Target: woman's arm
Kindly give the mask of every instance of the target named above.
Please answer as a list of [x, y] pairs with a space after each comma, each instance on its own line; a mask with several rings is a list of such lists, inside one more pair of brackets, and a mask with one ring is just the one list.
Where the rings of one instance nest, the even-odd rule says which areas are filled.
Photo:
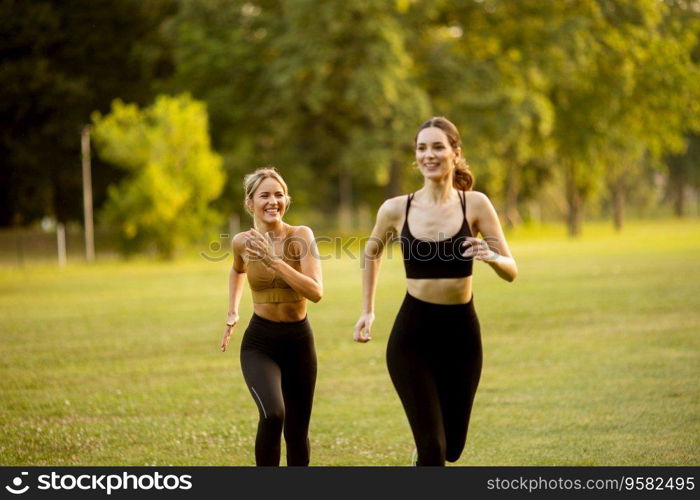
[[240, 233], [233, 238], [232, 243], [233, 263], [229, 275], [229, 301], [227, 317], [224, 334], [221, 346], [222, 352], [225, 352], [229, 342], [232, 331], [239, 319], [238, 309], [244, 285], [246, 270], [246, 264], [242, 256], [243, 243], [245, 238], [243, 233]]
[[250, 231], [256, 238], [251, 244], [252, 248], [263, 261], [267, 265], [293, 289], [312, 302], [319, 302], [323, 295], [322, 274], [318, 251], [312, 230], [305, 226], [298, 226], [291, 237], [299, 249], [301, 271], [296, 270], [282, 259], [273, 257], [271, 249], [272, 245], [270, 240], [254, 229]]
[[474, 238], [469, 239], [467, 243], [472, 245], [467, 253], [477, 259], [488, 263], [502, 279], [511, 282], [516, 278], [518, 272], [516, 263], [511, 254], [495, 209], [487, 196], [482, 193], [475, 192], [470, 197], [472, 202], [470, 208], [476, 216], [475, 226], [484, 239]]
[[374, 312], [374, 304], [376, 288], [382, 253], [388, 240], [396, 231], [395, 226], [398, 216], [401, 212], [397, 209], [401, 198], [393, 198], [384, 202], [378, 212], [376, 222], [370, 237], [365, 246], [361, 262], [363, 290], [363, 307], [361, 315], [354, 328], [353, 337], [355, 341], [364, 343], [371, 340], [371, 327], [375, 317]]

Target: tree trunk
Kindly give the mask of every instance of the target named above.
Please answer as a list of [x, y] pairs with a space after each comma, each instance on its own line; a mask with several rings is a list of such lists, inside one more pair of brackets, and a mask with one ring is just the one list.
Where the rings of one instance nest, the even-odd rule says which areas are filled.
[[679, 218], [683, 218], [685, 214], [685, 189], [687, 176], [686, 176], [682, 165], [675, 164], [671, 164], [669, 173], [667, 191], [667, 199], [670, 198], [675, 216]]
[[518, 201], [520, 189], [520, 171], [519, 166], [513, 163], [513, 167], [509, 169], [508, 175], [505, 180], [505, 201], [504, 213], [506, 226], [511, 227], [523, 222], [518, 210]]
[[566, 190], [568, 211], [567, 218], [568, 233], [570, 237], [577, 237], [581, 232], [583, 213], [583, 202], [580, 190], [575, 182], [573, 172], [569, 170], [566, 177]]
[[350, 173], [341, 167], [339, 179], [339, 195], [338, 222], [340, 231], [345, 232], [350, 230], [352, 226], [352, 183]]
[[402, 162], [396, 159], [390, 160], [389, 181], [386, 187], [385, 192], [386, 198], [391, 198], [402, 194], [403, 166]]
[[679, 218], [683, 218], [685, 214], [685, 188], [684, 184], [681, 179], [676, 179], [672, 187], [673, 207], [675, 216]]
[[625, 189], [621, 182], [617, 182], [612, 186], [613, 210], [613, 221], [616, 232], [621, 232], [623, 226], [623, 222], [625, 198]]

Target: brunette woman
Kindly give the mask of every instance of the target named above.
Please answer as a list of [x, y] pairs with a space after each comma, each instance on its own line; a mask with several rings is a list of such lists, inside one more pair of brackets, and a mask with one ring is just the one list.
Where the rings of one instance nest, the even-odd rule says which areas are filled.
[[465, 445], [470, 415], [482, 368], [482, 349], [480, 329], [472, 294], [472, 268], [475, 259], [485, 262], [504, 280], [513, 281], [517, 274], [516, 264], [511, 255], [494, 207], [484, 194], [473, 191], [474, 178], [462, 156], [460, 135], [456, 127], [444, 117], [434, 117], [422, 124], [415, 138], [416, 163], [424, 179], [424, 187], [414, 193], [389, 199], [379, 209], [375, 226], [364, 252], [363, 281], [363, 311], [355, 326], [354, 341], [369, 342], [374, 315], [374, 299], [380, 260], [386, 242], [395, 235], [400, 238], [407, 279], [407, 292], [393, 327], [387, 346], [387, 362], [390, 375], [408, 418], [417, 449], [417, 465], [441, 465], [458, 460]]

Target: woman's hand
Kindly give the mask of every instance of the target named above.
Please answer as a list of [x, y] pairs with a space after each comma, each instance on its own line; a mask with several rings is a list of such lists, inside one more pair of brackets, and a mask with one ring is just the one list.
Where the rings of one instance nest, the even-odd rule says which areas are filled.
[[232, 313], [228, 315], [221, 346], [220, 345], [221, 352], [225, 352], [228, 346], [230, 339], [231, 334], [233, 330], [239, 319], [239, 315], [236, 313]]
[[245, 244], [245, 247], [248, 258], [248, 260], [253, 261], [257, 260], [269, 265], [272, 259], [276, 259], [273, 249], [273, 243], [269, 233], [265, 235], [253, 228], [248, 231], [248, 237]]
[[473, 237], [467, 237], [462, 244], [463, 251], [462, 255], [465, 257], [472, 257], [477, 260], [488, 262], [497, 260], [500, 256], [497, 252], [493, 251], [484, 239]]
[[353, 334], [353, 340], [357, 342], [364, 343], [368, 342], [372, 339], [371, 336], [371, 328], [374, 321], [375, 317], [374, 313], [363, 313], [358, 320], [355, 326]]

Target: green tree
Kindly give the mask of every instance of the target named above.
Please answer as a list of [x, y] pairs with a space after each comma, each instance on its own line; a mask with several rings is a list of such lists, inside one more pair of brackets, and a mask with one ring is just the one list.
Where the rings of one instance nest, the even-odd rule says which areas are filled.
[[438, 113], [453, 116], [463, 133], [466, 156], [475, 161], [479, 187], [503, 200], [506, 223], [519, 222], [518, 204], [537, 193], [539, 186], [558, 169], [567, 195], [569, 232], [576, 235], [580, 230], [584, 205], [607, 181], [616, 201], [615, 220], [621, 225], [625, 191], [642, 172], [635, 167], [648, 152], [654, 158], [681, 147], [683, 132], [689, 127], [695, 114], [698, 85], [697, 67], [689, 57], [695, 36], [686, 22], [676, 27], [678, 17], [661, 2], [620, 0], [608, 1], [543, 2], [535, 0], [512, 2], [465, 2], [440, 0], [412, 5], [414, 59], [420, 64], [421, 84], [427, 90]]
[[663, 155], [682, 152], [686, 148], [685, 133], [690, 130], [697, 130], [700, 125], [698, 99], [700, 95], [700, 66], [693, 54], [698, 48], [698, 29], [697, 17], [694, 24], [685, 19], [677, 10], [662, 5], [654, 22], [655, 29], [649, 32], [645, 30], [640, 33], [640, 48], [634, 53], [636, 66], [632, 90], [620, 101], [624, 112], [620, 113], [610, 122], [607, 145], [600, 152], [606, 163], [606, 178], [613, 209], [613, 220], [617, 231], [622, 228], [625, 199], [639, 182], [650, 182], [643, 172], [650, 164], [658, 171], [663, 170]]
[[689, 135], [687, 138], [687, 148], [685, 152], [680, 154], [670, 155], [665, 158], [665, 162], [668, 168], [668, 182], [666, 192], [666, 197], [672, 202], [674, 214], [679, 218], [684, 216], [686, 209], [685, 204], [687, 187], [700, 188], [700, 136], [696, 135]]
[[[394, 0], [349, 3], [338, 0], [324, 2], [279, 0], [198, 2], [182, 0], [180, 11], [167, 30], [172, 38], [177, 65], [175, 84], [182, 88], [192, 88], [195, 96], [206, 101], [211, 109], [215, 144], [223, 153], [232, 186], [247, 171], [262, 164], [273, 163], [285, 174], [297, 206], [312, 206], [322, 213], [338, 208], [346, 222], [356, 200], [375, 201], [386, 193], [393, 194], [401, 189], [403, 166], [410, 163], [411, 138], [418, 121], [428, 115], [427, 97], [414, 81], [412, 61], [405, 46], [405, 35], [399, 8]], [[241, 191], [232, 188], [229, 198], [238, 200], [232, 208], [240, 206]]]
[[[562, 44], [561, 64], [551, 94], [556, 111], [554, 137], [565, 176], [569, 212], [568, 223], [570, 235], [580, 233], [585, 201], [602, 185], [605, 171], [613, 163], [640, 157], [640, 141], [653, 157], [683, 148], [683, 133], [694, 125], [700, 88], [698, 68], [690, 59], [695, 37], [687, 31], [676, 29], [665, 5], [654, 0], [636, 1], [621, 0], [604, 2], [590, 0], [562, 7], [560, 29], [567, 34]], [[621, 212], [616, 218], [621, 225]]]
[[[438, 0], [427, 2], [381, 0], [358, 2], [291, 0], [212, 1], [180, 0], [178, 14], [166, 27], [174, 46], [177, 89], [191, 89], [211, 110], [214, 145], [222, 151], [232, 187], [244, 172], [267, 162], [279, 165], [287, 177], [298, 205], [320, 207], [325, 213], [336, 206], [347, 216], [358, 203], [372, 203], [403, 190], [416, 126], [429, 115], [445, 114], [462, 130], [464, 152], [478, 177], [477, 187], [502, 201], [506, 223], [517, 224], [521, 218], [518, 208], [550, 178], [564, 180], [570, 234], [580, 232], [584, 207], [606, 184], [615, 200], [615, 219], [620, 227], [625, 196], [644, 174], [638, 165], [657, 165], [661, 156], [683, 148], [682, 136], [695, 127], [693, 115], [699, 116], [697, 65], [692, 54], [696, 49], [697, 27], [686, 20], [690, 4], [681, 1], [585, 0], [558, 2], [523, 0], [517, 2]], [[240, 207], [241, 189], [230, 187], [221, 203], [229, 208]]]
[[420, 70], [420, 84], [427, 89], [436, 113], [451, 117], [462, 131], [465, 157], [471, 162], [478, 181], [477, 188], [503, 201], [503, 212], [506, 223], [513, 225], [521, 220], [517, 205], [537, 192], [537, 184], [546, 180], [551, 168], [552, 143], [549, 139], [553, 126], [554, 112], [548, 96], [549, 82], [546, 53], [550, 45], [547, 19], [551, 8], [547, 3], [527, 0], [516, 2], [464, 2], [444, 0], [433, 2], [412, 4], [410, 18], [413, 36], [409, 45]]
[[[206, 102], [210, 117], [212, 142], [215, 149], [223, 154], [225, 172], [229, 179], [217, 204], [223, 211], [243, 214], [242, 176], [257, 167], [272, 164], [284, 167], [275, 153], [273, 128], [283, 126], [285, 117], [275, 117], [274, 121], [266, 120], [262, 107], [265, 101], [274, 98], [270, 93], [270, 85], [264, 76], [265, 68], [271, 62], [270, 45], [281, 29], [280, 0], [258, 0], [250, 2], [239, 0], [178, 0], [178, 13], [164, 24], [164, 32], [172, 45], [175, 71], [169, 84], [173, 92], [190, 92], [195, 98]], [[297, 186], [294, 181], [311, 178], [301, 169], [288, 179], [295, 198], [295, 207], [303, 198], [303, 184]]]
[[[278, 130], [279, 153], [291, 164], [309, 165], [321, 181], [317, 184], [330, 206], [338, 206], [341, 224], [347, 228], [357, 191], [370, 200], [372, 191], [380, 198], [388, 191], [391, 195], [401, 189], [401, 164], [409, 165], [413, 134], [417, 125], [428, 113], [427, 97], [415, 79], [413, 62], [406, 47], [406, 35], [396, 1], [381, 1], [349, 3], [339, 0], [320, 3], [309, 0], [286, 2], [282, 13], [285, 30], [271, 48], [275, 56], [265, 75], [272, 87], [266, 110], [270, 117], [289, 117]], [[384, 192], [375, 190], [379, 186], [386, 186]]]
[[124, 252], [129, 253], [153, 244], [161, 256], [171, 258], [178, 245], [202, 236], [204, 230], [220, 222], [218, 214], [208, 205], [221, 194], [224, 180], [220, 157], [211, 151], [208, 130], [208, 120], [205, 106], [186, 95], [171, 97], [161, 95], [153, 105], [142, 110], [133, 104], [125, 104], [118, 100], [113, 102], [111, 111], [106, 117], [97, 112], [93, 115], [95, 143], [102, 157], [128, 172], [126, 178], [117, 186], [110, 186], [108, 193], [109, 197], [103, 212], [104, 219], [119, 226]]
[[[61, 2], [0, 0], [0, 58], [2, 62], [0, 69], [0, 156], [0, 226], [16, 223], [26, 224], [46, 215], [55, 215], [60, 221], [82, 220], [82, 202], [80, 156], [80, 131], [95, 109], [105, 111], [115, 97], [143, 104], [153, 97], [152, 80], [167, 74], [171, 68], [167, 47], [156, 28], [169, 13], [174, 0], [66, 0]], [[105, 199], [106, 185], [119, 172], [107, 165], [92, 169], [96, 207]]]
[[608, 149], [603, 153], [606, 160], [604, 171], [604, 179], [608, 192], [614, 226], [617, 232], [622, 230], [623, 226], [625, 206], [627, 198], [633, 194], [633, 190], [640, 189], [640, 181], [650, 184], [653, 179], [645, 176], [642, 180], [644, 170], [648, 163], [647, 158], [647, 150], [645, 144], [637, 139], [624, 136], [615, 141], [612, 137], [608, 145]]
[[[668, 155], [664, 160], [668, 168], [668, 180], [666, 192], [666, 197], [673, 203], [673, 211], [677, 217], [683, 217], [685, 210], [685, 195], [687, 187], [700, 188], [700, 127], [696, 125], [692, 131], [686, 135], [686, 151]], [[700, 65], [700, 11], [696, 2], [685, 0], [666, 0], [665, 2], [669, 7], [670, 13], [666, 24], [668, 29], [684, 35], [689, 42], [694, 44], [690, 58], [692, 62], [696, 67]], [[696, 119], [700, 121], [700, 111], [697, 97], [690, 112]]]

